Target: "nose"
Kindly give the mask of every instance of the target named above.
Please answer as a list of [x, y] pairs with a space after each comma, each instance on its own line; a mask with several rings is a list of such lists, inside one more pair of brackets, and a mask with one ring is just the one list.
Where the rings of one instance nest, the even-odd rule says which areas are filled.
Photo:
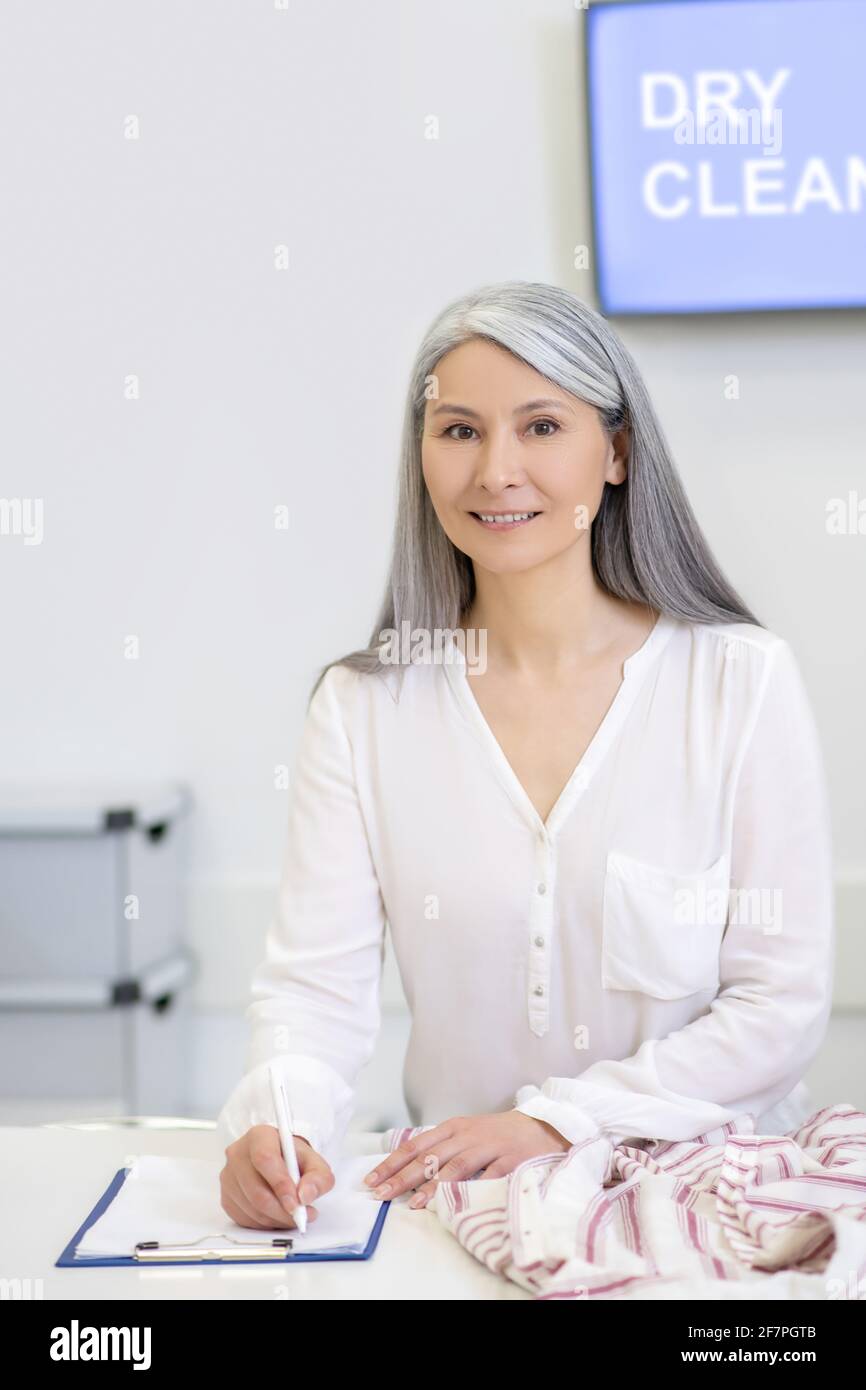
[[499, 495], [508, 485], [520, 485], [525, 479], [525, 473], [519, 455], [517, 444], [509, 427], [505, 427], [500, 431], [490, 431], [478, 450], [476, 457], [475, 485], [494, 495]]

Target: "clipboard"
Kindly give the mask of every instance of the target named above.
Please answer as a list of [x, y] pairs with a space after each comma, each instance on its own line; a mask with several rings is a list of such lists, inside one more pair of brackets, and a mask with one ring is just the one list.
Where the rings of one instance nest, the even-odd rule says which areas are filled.
[[125, 1266], [140, 1269], [156, 1266], [251, 1264], [290, 1264], [296, 1262], [359, 1260], [368, 1260], [375, 1251], [391, 1200], [383, 1201], [366, 1246], [360, 1251], [344, 1247], [315, 1251], [293, 1251], [294, 1230], [289, 1228], [286, 1235], [271, 1243], [261, 1242], [239, 1243], [236, 1250], [228, 1249], [215, 1251], [206, 1247], [198, 1253], [193, 1246], [158, 1246], [156, 1242], [142, 1241], [137, 1246], [138, 1256], [118, 1256], [76, 1257], [75, 1251], [85, 1232], [104, 1212], [120, 1190], [130, 1170], [124, 1167], [118, 1170], [108, 1187], [55, 1262], [55, 1267], [68, 1268], [121, 1267]]

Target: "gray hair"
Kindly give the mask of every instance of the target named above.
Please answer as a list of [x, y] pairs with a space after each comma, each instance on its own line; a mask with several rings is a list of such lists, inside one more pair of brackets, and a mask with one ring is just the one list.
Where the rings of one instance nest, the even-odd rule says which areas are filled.
[[591, 560], [598, 584], [615, 597], [644, 603], [670, 616], [703, 623], [747, 622], [761, 626], [725, 578], [711, 552], [690, 505], [653, 406], [635, 362], [606, 319], [565, 289], [544, 283], [512, 281], [485, 286], [456, 300], [436, 317], [422, 341], [413, 366], [403, 424], [398, 506], [389, 575], [382, 605], [368, 645], [327, 664], [318, 675], [310, 699], [331, 665], [343, 665], [368, 674], [394, 669], [379, 660], [384, 631], [403, 631], [403, 622], [424, 632], [454, 629], [475, 596], [473, 562], [449, 540], [435, 512], [422, 474], [421, 447], [428, 382], [442, 356], [471, 339], [483, 339], [502, 347], [572, 395], [596, 408], [608, 436], [626, 426], [630, 433], [627, 477], [622, 484], [606, 485], [590, 531]]

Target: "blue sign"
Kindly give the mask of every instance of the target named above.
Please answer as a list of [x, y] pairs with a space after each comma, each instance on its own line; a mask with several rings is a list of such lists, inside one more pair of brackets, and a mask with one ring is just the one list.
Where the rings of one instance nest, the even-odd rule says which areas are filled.
[[609, 3], [591, 6], [587, 18], [587, 71], [595, 229], [596, 278], [601, 309], [610, 314], [677, 313], [866, 305], [866, 4], [858, 0], [652, 0], [648, 3]]

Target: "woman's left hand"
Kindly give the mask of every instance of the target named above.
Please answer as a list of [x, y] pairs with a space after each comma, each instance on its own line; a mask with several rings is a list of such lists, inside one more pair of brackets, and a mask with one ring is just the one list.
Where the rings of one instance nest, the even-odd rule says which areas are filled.
[[497, 1178], [508, 1174], [527, 1158], [551, 1153], [566, 1152], [571, 1146], [568, 1140], [551, 1126], [514, 1109], [507, 1112], [452, 1118], [402, 1143], [384, 1158], [365, 1178], [374, 1196], [389, 1200], [412, 1188], [419, 1189], [408, 1204], [412, 1207], [423, 1207], [432, 1195], [438, 1182], [479, 1178]]

